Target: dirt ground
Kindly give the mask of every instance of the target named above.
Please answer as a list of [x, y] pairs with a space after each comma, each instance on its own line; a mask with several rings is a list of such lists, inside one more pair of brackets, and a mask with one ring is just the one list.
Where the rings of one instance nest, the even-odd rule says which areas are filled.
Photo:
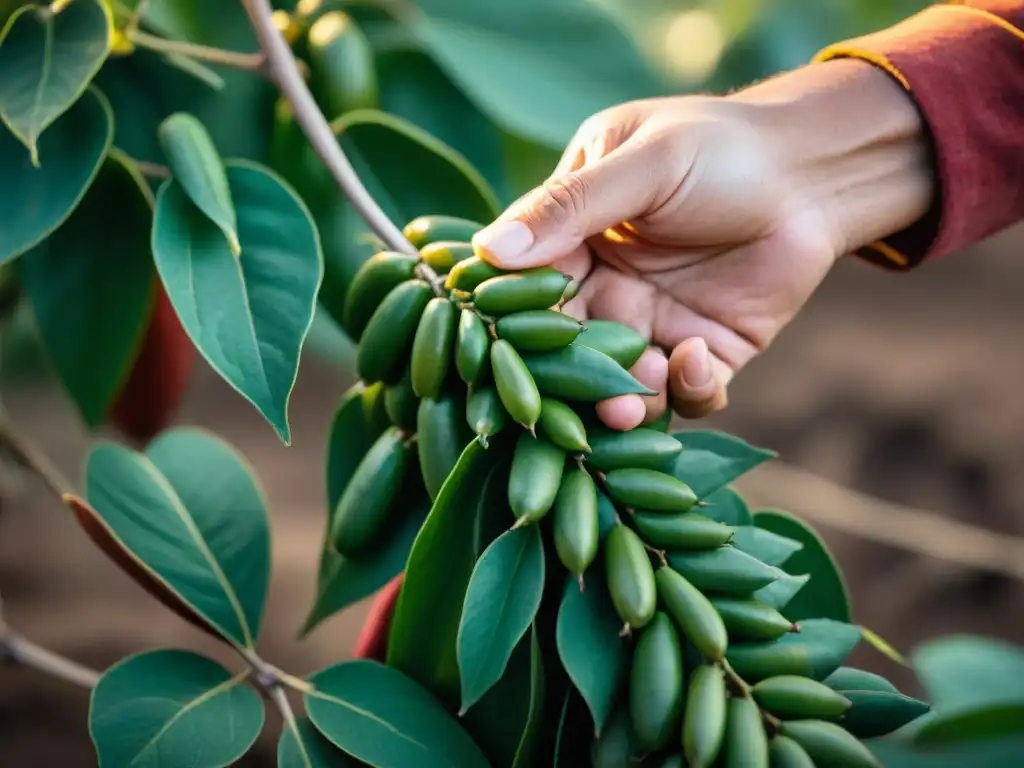
[[[1024, 233], [1010, 233], [980, 248], [899, 277], [852, 261], [838, 267], [797, 323], [733, 385], [729, 411], [707, 422], [779, 451], [786, 461], [860, 491], [1008, 533], [1024, 534], [1024, 373], [1024, 303], [1019, 299], [1024, 270], [1020, 254]], [[347, 656], [365, 610], [364, 603], [331, 620], [300, 645], [293, 639], [311, 599], [323, 516], [323, 451], [333, 406], [349, 381], [331, 365], [307, 356], [293, 400], [294, 447], [285, 449], [251, 407], [206, 369], [195, 379], [179, 422], [210, 427], [240, 448], [260, 473], [270, 501], [274, 538], [274, 574], [262, 646], [268, 659], [299, 675]], [[61, 507], [37, 487], [26, 482], [14, 490], [0, 521], [0, 585], [9, 622], [38, 642], [99, 669], [138, 650], [163, 646], [203, 649], [232, 662], [191, 628], [150, 600], [92, 548]], [[979, 631], [1024, 643], [1024, 587], [1004, 576], [970, 570], [821, 528], [848, 573], [858, 619], [905, 649], [936, 634]], [[29, 670], [0, 668], [0, 764], [3, 768], [86, 767], [96, 764], [86, 730], [87, 693]], [[63, 398], [51, 387], [9, 387], [4, 400], [15, 421], [46, 449], [62, 470], [77, 481], [88, 440]], [[873, 653], [858, 651], [858, 661], [912, 685], [907, 675]], [[272, 766], [269, 737], [244, 764]], [[750, 499], [763, 507], [778, 503], [754, 492]]]

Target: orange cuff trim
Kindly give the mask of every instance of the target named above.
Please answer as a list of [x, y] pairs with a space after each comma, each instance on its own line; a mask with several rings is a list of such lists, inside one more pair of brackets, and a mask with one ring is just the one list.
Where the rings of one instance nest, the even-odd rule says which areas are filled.
[[865, 247], [880, 255], [896, 266], [907, 269], [910, 265], [910, 260], [904, 255], [891, 246], [881, 241], [877, 241]]
[[814, 56], [812, 62], [819, 63], [838, 58], [858, 58], [873, 64], [885, 70], [904, 87], [907, 91], [911, 91], [909, 81], [887, 57], [883, 54], [851, 46], [847, 43], [837, 43], [823, 49]]

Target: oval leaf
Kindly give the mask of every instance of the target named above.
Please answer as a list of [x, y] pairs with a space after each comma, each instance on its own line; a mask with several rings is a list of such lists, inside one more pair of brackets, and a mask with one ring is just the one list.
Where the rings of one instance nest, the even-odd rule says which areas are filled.
[[931, 748], [958, 743], [998, 738], [1022, 734], [1024, 719], [1024, 701], [1016, 703], [998, 704], [978, 707], [973, 709], [938, 712], [916, 729], [913, 735], [913, 742], [917, 745]]
[[495, 470], [502, 458], [494, 441], [487, 450], [475, 439], [465, 449], [441, 489], [422, 528], [413, 543], [389, 632], [387, 663], [417, 681], [454, 709], [458, 706], [460, 687], [457, 651], [457, 638], [463, 603], [476, 560], [475, 545], [472, 534], [489, 474]]
[[[367, 170], [385, 194], [384, 200], [377, 198], [382, 205], [389, 206], [402, 216], [411, 213], [409, 217], [394, 219], [402, 223], [425, 213], [435, 214], [459, 211], [448, 215], [458, 215], [474, 221], [488, 222], [500, 213], [500, 202], [483, 177], [457, 152], [425, 131], [404, 120], [377, 110], [355, 110], [334, 121], [332, 127], [357, 170]], [[419, 177], [430, 184], [410, 184], [409, 180]]]
[[530, 701], [528, 718], [517, 748], [512, 768], [529, 768], [536, 763], [536, 751], [542, 735], [545, 716], [545, 674], [542, 654], [538, 637], [537, 624], [533, 624], [530, 636]]
[[774, 641], [734, 643], [729, 647], [727, 658], [738, 674], [752, 684], [767, 676], [757, 658], [764, 658], [766, 651], [770, 652], [773, 661], [785, 665], [785, 671], [773, 671], [769, 674], [798, 674], [822, 680], [842, 665], [861, 639], [860, 627], [828, 619], [811, 619], [800, 622], [800, 632], [789, 633]]
[[787, 575], [754, 592], [751, 596], [781, 612], [806, 585], [811, 578], [809, 574], [793, 575]]
[[361, 660], [342, 663], [316, 673], [309, 679], [316, 689], [304, 695], [307, 714], [319, 731], [338, 747], [355, 758], [378, 768], [454, 768], [488, 768], [489, 763], [465, 730], [429, 692], [397, 670], [373, 661]]
[[259, 633], [270, 573], [270, 546], [268, 518], [262, 491], [244, 461], [222, 440], [196, 429], [178, 429], [165, 432], [141, 454], [112, 443], [101, 443], [92, 449], [86, 463], [87, 496], [108, 536], [185, 602], [225, 639], [239, 647], [252, 649]]
[[212, 139], [202, 123], [191, 114], [179, 112], [167, 117], [158, 127], [158, 137], [169, 168], [175, 181], [199, 210], [223, 232], [234, 255], [239, 255], [241, 248], [237, 231], [237, 218], [228, 182], [226, 171]]
[[688, 430], [671, 434], [684, 446], [674, 463], [671, 473], [690, 486], [701, 500], [727, 485], [757, 466], [775, 457], [775, 452], [755, 447], [737, 437], [715, 430]]
[[495, 768], [511, 768], [531, 729], [531, 723], [537, 704], [535, 697], [536, 689], [533, 674], [541, 660], [534, 658], [533, 632], [518, 644], [501, 679], [459, 719], [462, 724]]
[[595, 727], [595, 735], [599, 736], [603, 727], [615, 704], [631, 658], [630, 650], [619, 633], [622, 623], [612, 603], [603, 578], [599, 573], [587, 573], [585, 589], [581, 591], [575, 577], [567, 579], [558, 615], [556, 629], [556, 642], [560, 658], [567, 673], [589, 708]]
[[113, 115], [105, 98], [96, 88], [89, 88], [64, 116], [56, 121], [40, 140], [41, 151], [48, 161], [38, 168], [32, 166], [29, 154], [9, 131], [0, 129], [0, 165], [4, 170], [4, 178], [0, 188], [0, 208], [3, 212], [4, 225], [0, 230], [0, 264], [15, 258], [40, 242], [62, 224], [79, 203], [100, 169], [112, 141], [114, 129]]
[[92, 692], [89, 716], [89, 729], [101, 766], [135, 766], [149, 768], [171, 765], [187, 765], [196, 768], [217, 768], [235, 763], [250, 749], [262, 729], [265, 717], [263, 702], [257, 693], [245, 683], [250, 671], [234, 675], [212, 660], [191, 652], [179, 650], [156, 650], [125, 659], [107, 671]]
[[749, 508], [743, 497], [733, 488], [725, 486], [707, 496], [703, 500], [708, 506], [699, 509], [700, 513], [704, 515], [727, 525], [738, 526], [753, 526], [753, 519]]
[[933, 706], [941, 712], [957, 709], [962, 710], [999, 704], [1024, 703], [1024, 651], [1009, 642], [993, 638], [961, 635], [938, 639], [921, 645], [912, 655], [913, 667]]
[[[408, 48], [380, 51], [377, 57], [377, 70], [382, 111], [405, 120], [421, 129], [460, 153], [496, 189], [503, 200], [508, 198], [503, 159], [504, 150], [501, 132], [491, 120], [481, 113], [425, 51]], [[554, 167], [554, 163], [544, 171]]]
[[837, 691], [872, 691], [894, 693], [900, 693], [897, 687], [883, 676], [857, 668], [842, 665], [822, 681]]
[[[108, 55], [112, 20], [107, 5], [99, 0], [78, 0], [65, 5], [58, 13], [42, 5], [25, 5], [13, 12], [0, 31], [0, 71], [5, 75], [0, 81], [0, 118], [27, 149], [33, 166], [40, 166], [39, 137], [80, 98]], [[48, 163], [59, 162], [59, 156], [46, 155], [43, 159]]]
[[286, 445], [291, 444], [287, 410], [297, 373], [301, 351], [311, 323], [324, 267], [318, 236], [305, 205], [274, 174], [253, 164], [235, 161], [227, 163], [227, 175], [238, 218], [239, 239], [245, 256], [234, 257], [221, 231], [198, 211], [175, 180], [167, 180], [158, 191], [153, 233], [153, 251], [161, 280], [187, 334], [214, 369], [265, 416]]
[[491, 544], [476, 563], [467, 589], [458, 631], [457, 645], [462, 694], [460, 716], [495, 684], [502, 675], [515, 648], [532, 623], [540, 604], [544, 583], [544, 554], [538, 527], [530, 525], [507, 531]]
[[148, 187], [136, 168], [119, 153], [111, 153], [83, 200], [59, 229], [22, 258], [19, 270], [23, 286], [29, 298], [43, 343], [62, 383], [89, 428], [101, 425], [126, 381], [146, 329], [153, 302], [154, 272], [149, 246], [152, 210]]
[[803, 548], [802, 542], [753, 525], [735, 526], [732, 544], [735, 548], [753, 556], [765, 563], [774, 566], [780, 566], [784, 563], [794, 554]]
[[931, 708], [926, 703], [899, 693], [883, 691], [839, 690], [840, 693], [852, 702], [852, 706], [842, 717], [838, 723], [860, 739], [874, 738], [887, 735], [928, 713]]
[[194, 609], [148, 569], [113, 536], [96, 511], [84, 500], [71, 494], [66, 494], [62, 497], [66, 506], [70, 509], [90, 540], [116, 565], [147, 592], [177, 615], [201, 630], [215, 637], [219, 636]]
[[849, 596], [846, 585], [835, 559], [820, 537], [808, 526], [788, 513], [772, 510], [765, 510], [754, 513], [754, 524], [758, 527], [801, 542], [804, 547], [784, 562], [783, 570], [791, 574], [809, 574], [811, 578], [807, 586], [790, 601], [782, 613], [793, 622], [807, 618], [829, 618], [844, 622], [852, 621]]
[[338, 749], [319, 732], [308, 718], [297, 718], [294, 722], [285, 726], [278, 741], [277, 762], [278, 768], [355, 768], [359, 764], [345, 753]]
[[451, 3], [446, 0], [416, 0], [417, 13], [409, 17], [410, 27], [430, 54], [479, 107], [504, 128], [552, 146], [565, 146], [580, 123], [592, 114], [619, 103], [660, 93], [664, 88], [622, 26], [603, 6], [584, 0], [526, 0], [520, 3]]

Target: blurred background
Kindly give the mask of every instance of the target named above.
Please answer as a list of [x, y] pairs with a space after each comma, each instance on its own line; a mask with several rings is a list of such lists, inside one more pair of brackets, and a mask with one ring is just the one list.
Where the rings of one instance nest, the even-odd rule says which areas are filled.
[[[739, 484], [753, 506], [787, 508], [816, 524], [847, 572], [856, 618], [904, 650], [938, 634], [980, 632], [1024, 643], [1024, 586], [986, 545], [1012, 546], [1024, 532], [1024, 305], [1019, 301], [1024, 230], [1010, 230], [967, 251], [898, 276], [848, 258], [836, 268], [795, 324], [732, 385], [729, 410], [699, 425], [721, 428], [781, 453], [781, 464], [758, 469]], [[237, 446], [257, 469], [269, 497], [274, 535], [274, 573], [263, 645], [268, 659], [299, 675], [348, 655], [366, 609], [365, 603], [329, 620], [301, 645], [293, 639], [311, 602], [324, 512], [324, 448], [334, 406], [352, 380], [346, 369], [352, 351], [325, 314], [314, 327], [292, 402], [293, 448], [284, 448], [257, 412], [201, 363], [177, 422], [207, 426]], [[223, 658], [223, 652], [147, 597], [88, 543], [61, 507], [30, 479], [6, 471], [0, 478], [0, 582], [6, 617], [19, 631], [44, 645], [101, 670], [123, 655], [158, 646], [190, 646]], [[724, 91], [804, 63], [825, 44], [889, 25], [925, 6], [916, 0], [723, 0], [702, 3], [677, 0], [599, 0], [630, 34], [671, 92]], [[1, 669], [0, 674], [0, 766], [94, 765], [86, 727], [87, 693], [23, 669]], [[78, 482], [89, 436], [49, 372], [34, 339], [30, 314], [22, 313], [4, 345], [3, 400], [13, 420], [47, 452], [64, 473]], [[515, 163], [504, 200], [543, 177], [558, 150], [524, 142], [531, 162]], [[238, 18], [181, 32], [199, 41], [243, 49], [252, 42]], [[915, 689], [910, 676], [874, 651], [860, 650], [856, 661]], [[254, 127], [236, 119], [223, 124], [218, 145], [251, 147]], [[996, 533], [971, 539], [947, 522], [966, 523]], [[269, 741], [244, 764], [272, 765]]]

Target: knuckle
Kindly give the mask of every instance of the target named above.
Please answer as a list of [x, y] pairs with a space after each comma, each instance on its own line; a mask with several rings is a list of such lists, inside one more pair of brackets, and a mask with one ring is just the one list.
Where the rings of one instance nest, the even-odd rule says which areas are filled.
[[573, 218], [581, 212], [585, 204], [588, 193], [588, 186], [584, 177], [578, 173], [573, 172], [546, 182], [542, 202], [543, 214], [562, 219]]

